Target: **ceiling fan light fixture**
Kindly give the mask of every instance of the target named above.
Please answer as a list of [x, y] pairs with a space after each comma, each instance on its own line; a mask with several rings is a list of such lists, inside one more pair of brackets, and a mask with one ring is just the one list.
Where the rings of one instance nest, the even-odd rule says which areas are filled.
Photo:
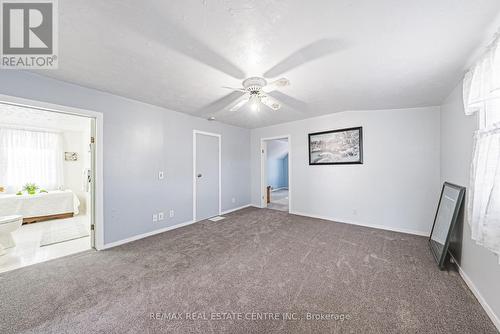
[[[251, 77], [244, 80], [242, 83], [243, 88], [237, 88], [223, 87], [226, 88], [232, 89], [237, 92], [242, 92], [245, 94], [235, 101], [239, 101], [230, 108], [229, 111], [237, 111], [244, 105], [252, 111], [255, 112], [259, 112], [263, 105], [277, 112], [281, 107], [281, 103], [277, 99], [273, 97], [264, 90], [262, 89], [268, 87], [266, 79], [259, 77]], [[285, 78], [280, 78], [269, 85], [271, 93], [277, 87], [281, 87], [290, 85], [290, 81]]]
[[251, 110], [256, 112], [260, 110], [260, 106], [261, 102], [260, 97], [256, 94], [252, 94], [249, 101], [250, 101], [250, 106]]
[[281, 78], [273, 82], [274, 85], [278, 87], [283, 87], [288, 86], [290, 85], [290, 81], [286, 78]]

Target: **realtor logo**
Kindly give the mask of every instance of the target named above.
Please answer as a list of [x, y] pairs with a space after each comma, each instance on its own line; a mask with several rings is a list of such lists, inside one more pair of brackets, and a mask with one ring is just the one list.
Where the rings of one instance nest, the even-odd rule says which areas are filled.
[[56, 0], [21, 1], [5, 0], [0, 0], [1, 6], [1, 14], [2, 22], [1, 26], [2, 48], [0, 64], [2, 68], [21, 69], [57, 69], [57, 4]]

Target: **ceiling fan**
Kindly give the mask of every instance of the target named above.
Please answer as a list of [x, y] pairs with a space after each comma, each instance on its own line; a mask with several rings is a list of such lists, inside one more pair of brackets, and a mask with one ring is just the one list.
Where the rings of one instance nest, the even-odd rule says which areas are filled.
[[[248, 104], [251, 110], [259, 111], [263, 105], [275, 111], [285, 106], [296, 112], [306, 113], [310, 110], [308, 104], [277, 89], [283, 87], [290, 85], [290, 81], [286, 78], [282, 77], [269, 83], [265, 78], [278, 78], [285, 73], [307, 63], [341, 50], [346, 47], [342, 41], [330, 39], [322, 39], [303, 47], [290, 55], [262, 74], [262, 76], [250, 77], [243, 80], [241, 88], [223, 87], [232, 90], [232, 92], [201, 108], [200, 111], [209, 120], [214, 120], [220, 116], [224, 117], [228, 114], [236, 111]], [[243, 79], [244, 73], [238, 68], [231, 63], [217, 55], [211, 54], [214, 56], [208, 64], [236, 79]]]
[[261, 77], [252, 77], [245, 79], [242, 83], [242, 88], [222, 87], [225, 88], [230, 89], [236, 92], [243, 92], [244, 94], [234, 106], [229, 109], [231, 111], [236, 111], [248, 103], [252, 111], [260, 111], [261, 106], [264, 105], [275, 111], [279, 110], [281, 107], [281, 103], [275, 98], [266, 93], [266, 90], [275, 90], [276, 88], [290, 85], [290, 81], [285, 78], [281, 78], [268, 84], [267, 80]]

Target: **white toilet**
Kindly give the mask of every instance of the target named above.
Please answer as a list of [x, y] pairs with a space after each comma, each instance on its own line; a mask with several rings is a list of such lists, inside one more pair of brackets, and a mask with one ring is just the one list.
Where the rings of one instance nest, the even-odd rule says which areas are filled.
[[6, 252], [3, 250], [13, 247], [16, 245], [12, 237], [11, 232], [12, 232], [21, 227], [23, 221], [23, 217], [19, 215], [8, 216], [0, 217], [0, 255], [2, 255]]

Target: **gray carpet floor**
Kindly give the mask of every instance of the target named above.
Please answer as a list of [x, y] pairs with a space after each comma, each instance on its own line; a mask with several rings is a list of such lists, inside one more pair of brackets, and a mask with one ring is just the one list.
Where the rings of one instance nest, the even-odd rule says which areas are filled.
[[456, 272], [439, 271], [429, 251], [426, 238], [298, 216], [274, 210], [249, 208], [228, 215], [219, 222], [204, 221], [101, 252], [87, 252], [0, 274], [0, 333], [286, 333], [498, 333], [484, 311]]

